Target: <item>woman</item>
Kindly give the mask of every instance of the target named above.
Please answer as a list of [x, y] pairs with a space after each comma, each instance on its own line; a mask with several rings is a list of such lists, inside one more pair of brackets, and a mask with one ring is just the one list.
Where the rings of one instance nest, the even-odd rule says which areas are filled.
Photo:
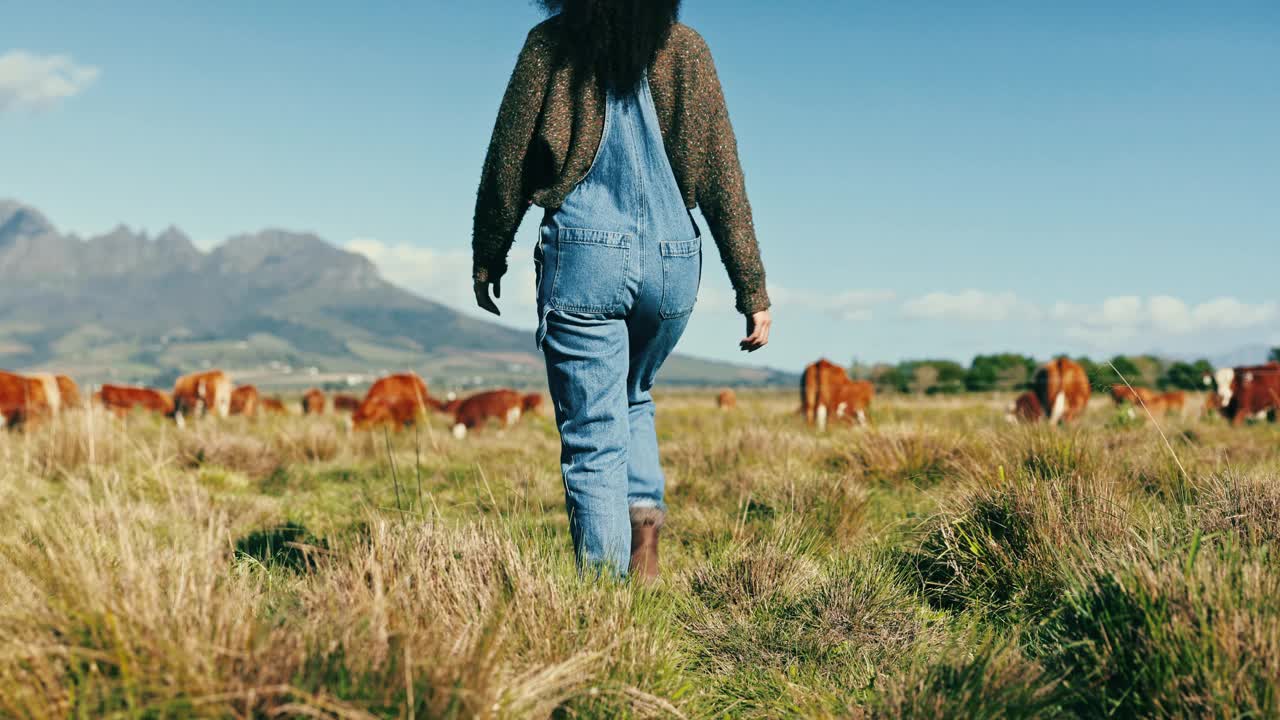
[[709, 49], [697, 32], [677, 22], [680, 0], [541, 0], [553, 17], [531, 30], [504, 97], [479, 186], [473, 241], [475, 293], [479, 306], [495, 314], [507, 255], [525, 211], [534, 203], [545, 209], [535, 259], [539, 321], [537, 342], [545, 354], [549, 384], [562, 441], [561, 462], [575, 552], [580, 566], [653, 579], [658, 572], [658, 534], [665, 518], [664, 479], [659, 462], [651, 389], [655, 376], [683, 333], [696, 299], [701, 274], [701, 238], [689, 209], [702, 208], [748, 324], [742, 350], [757, 351], [768, 342], [771, 321], [763, 271], [731, 125]]

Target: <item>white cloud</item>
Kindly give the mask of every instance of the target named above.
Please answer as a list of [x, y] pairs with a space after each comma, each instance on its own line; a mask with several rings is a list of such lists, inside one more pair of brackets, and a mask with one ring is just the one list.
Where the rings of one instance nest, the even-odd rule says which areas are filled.
[[836, 292], [826, 292], [804, 289], [796, 289], [780, 286], [770, 286], [769, 291], [771, 299], [776, 306], [795, 307], [822, 312], [837, 319], [857, 322], [871, 319], [874, 309], [878, 306], [893, 300], [896, 296], [894, 292], [887, 290], [871, 289]]
[[[476, 307], [471, 277], [472, 260], [469, 248], [444, 251], [407, 244], [387, 244], [375, 239], [359, 238], [347, 243], [346, 249], [364, 256], [374, 263], [388, 281], [430, 299], [471, 314], [493, 317]], [[534, 295], [534, 271], [530, 268], [512, 268], [502, 280], [503, 297], [497, 301], [504, 321], [531, 326], [537, 322]]]
[[78, 64], [66, 55], [38, 55], [20, 50], [13, 50], [0, 55], [0, 112], [24, 109], [44, 109], [80, 93], [96, 80], [100, 73], [98, 68]]
[[1035, 306], [1018, 298], [1016, 294], [1009, 292], [994, 293], [977, 290], [967, 290], [956, 293], [934, 292], [906, 301], [902, 307], [902, 313], [907, 319], [998, 323], [1013, 320], [1034, 320], [1042, 314]]
[[1245, 330], [1262, 329], [1280, 320], [1280, 303], [1273, 301], [1251, 304], [1229, 297], [1223, 297], [1192, 305], [1178, 298], [1161, 295], [1145, 299], [1134, 296], [1110, 297], [1097, 305], [1058, 303], [1052, 308], [1051, 317], [1065, 325], [1064, 331], [1068, 337], [1099, 347], [1113, 347], [1124, 342], [1140, 339], [1150, 346], [1154, 340]]

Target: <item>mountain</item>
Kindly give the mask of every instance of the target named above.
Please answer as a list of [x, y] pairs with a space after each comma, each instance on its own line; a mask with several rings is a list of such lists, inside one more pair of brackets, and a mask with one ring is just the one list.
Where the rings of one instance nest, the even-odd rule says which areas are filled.
[[[503, 383], [538, 384], [543, 376], [540, 356], [528, 333], [470, 317], [388, 283], [368, 259], [332, 245], [316, 235], [274, 229], [233, 237], [208, 253], [198, 249], [180, 229], [170, 228], [153, 237], [122, 225], [105, 234], [84, 239], [61, 233], [40, 211], [13, 201], [0, 200], [0, 367], [59, 368], [87, 382], [120, 381], [164, 383], [182, 372], [215, 365], [262, 384], [340, 383], [396, 369], [414, 369], [434, 381], [453, 385]], [[663, 374], [663, 382], [768, 384], [790, 380], [786, 374], [676, 356]]]

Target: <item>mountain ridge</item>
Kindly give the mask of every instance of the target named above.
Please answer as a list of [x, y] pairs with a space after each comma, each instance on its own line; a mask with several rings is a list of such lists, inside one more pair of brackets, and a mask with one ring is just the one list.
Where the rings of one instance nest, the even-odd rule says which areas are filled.
[[[369, 258], [336, 246], [316, 234], [273, 228], [235, 235], [205, 251], [174, 225], [154, 235], [122, 225], [84, 239], [62, 232], [39, 210], [15, 201], [0, 199], [0, 367], [61, 369], [89, 382], [164, 382], [185, 371], [213, 364], [271, 385], [367, 376], [395, 369], [412, 369], [446, 384], [541, 384], [542, 356], [535, 352], [530, 333], [474, 318], [388, 282]], [[666, 382], [720, 384], [775, 383], [789, 379], [785, 373], [675, 356], [661, 379]]]

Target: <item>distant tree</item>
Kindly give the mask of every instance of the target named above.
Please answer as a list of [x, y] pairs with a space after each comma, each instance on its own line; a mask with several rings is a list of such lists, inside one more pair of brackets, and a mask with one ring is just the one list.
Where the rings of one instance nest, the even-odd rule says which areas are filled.
[[1138, 371], [1136, 377], [1126, 374], [1131, 384], [1152, 387], [1156, 386], [1165, 373], [1167, 364], [1165, 360], [1153, 355], [1142, 355], [1129, 358]]
[[848, 374], [852, 379], [861, 380], [867, 380], [872, 379], [876, 366], [861, 362], [855, 357], [848, 368]]
[[1105, 390], [1116, 384], [1122, 384], [1126, 381], [1135, 387], [1146, 385], [1143, 372], [1134, 361], [1124, 355], [1117, 355], [1108, 362], [1100, 363], [1097, 367], [1095, 375], [1091, 376], [1091, 382], [1096, 390]]
[[921, 363], [915, 366], [911, 374], [912, 380], [911, 388], [914, 393], [929, 393], [934, 387], [938, 385], [940, 378], [940, 373], [938, 369], [931, 364]]
[[1193, 391], [1205, 389], [1203, 379], [1206, 374], [1212, 374], [1214, 368], [1207, 360], [1201, 359], [1193, 363], [1175, 362], [1170, 365], [1161, 379], [1159, 384], [1161, 388]]
[[1275, 347], [1277, 348], [1272, 348], [1269, 354], [1269, 360], [1273, 362], [1280, 362], [1280, 347]]
[[910, 391], [910, 376], [902, 371], [900, 366], [884, 364], [878, 364], [871, 369], [869, 380], [873, 382], [878, 392], [887, 393], [906, 393]]
[[1009, 353], [994, 355], [980, 355], [975, 357], [964, 378], [965, 389], [974, 392], [988, 392], [998, 390], [1016, 390], [1024, 388], [1030, 381], [1036, 366], [1035, 360], [1027, 356]]

